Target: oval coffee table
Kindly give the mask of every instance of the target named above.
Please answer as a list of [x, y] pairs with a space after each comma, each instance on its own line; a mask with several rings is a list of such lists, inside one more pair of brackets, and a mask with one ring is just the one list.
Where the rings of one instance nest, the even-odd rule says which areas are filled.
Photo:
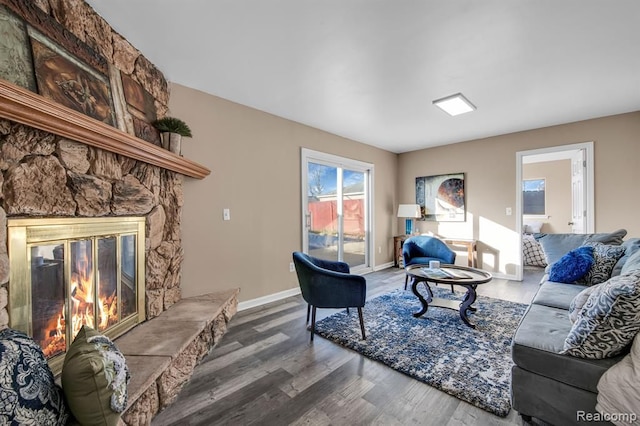
[[[431, 269], [426, 265], [416, 265], [410, 265], [405, 268], [406, 272], [410, 279], [412, 292], [418, 297], [422, 305], [422, 309], [418, 312], [414, 313], [414, 317], [419, 317], [425, 314], [430, 306], [459, 310], [460, 317], [467, 326], [475, 328], [475, 325], [470, 322], [467, 315], [468, 311], [475, 312], [476, 308], [472, 306], [475, 301], [477, 296], [476, 289], [478, 285], [490, 282], [493, 276], [488, 272], [474, 268], [446, 264], [436, 269]], [[434, 298], [429, 283], [453, 285], [464, 287], [467, 291], [462, 301], [438, 298]], [[423, 283], [427, 291], [426, 297], [418, 291], [418, 284]]]

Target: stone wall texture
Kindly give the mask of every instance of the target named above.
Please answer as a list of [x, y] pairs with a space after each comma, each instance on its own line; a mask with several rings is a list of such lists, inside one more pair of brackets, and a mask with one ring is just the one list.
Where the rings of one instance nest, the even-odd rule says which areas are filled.
[[[145, 216], [147, 220], [146, 233], [146, 312], [148, 320], [156, 316], [181, 299], [180, 276], [183, 254], [181, 243], [180, 220], [183, 198], [181, 175], [141, 162], [95, 148], [4, 119], [0, 120], [0, 329], [8, 325], [8, 315], [5, 302], [10, 270], [7, 249], [7, 217], [72, 217]], [[1, 5], [73, 54], [107, 76], [115, 74], [137, 83], [152, 100], [156, 110], [152, 116], [160, 117], [167, 114], [169, 97], [168, 84], [162, 73], [125, 39], [121, 36], [83, 0], [0, 0]], [[140, 124], [141, 119], [135, 119], [138, 126], [121, 129], [159, 145], [160, 141], [155, 129]]]
[[[0, 178], [2, 190], [0, 194], [0, 237], [4, 243], [0, 248], [0, 279], [5, 287], [9, 279], [6, 230], [6, 217], [76, 217], [131, 216], [146, 216], [146, 313], [148, 319], [156, 316], [180, 299], [180, 274], [183, 256], [180, 237], [180, 217], [183, 198], [181, 176], [142, 162], [128, 161], [106, 152], [1, 119], [0, 128], [10, 128], [9, 134], [0, 135]], [[3, 314], [0, 307], [0, 320]]]
[[[146, 265], [145, 294], [147, 321], [157, 317], [181, 299], [181, 269], [184, 255], [180, 229], [183, 200], [182, 175], [17, 123], [0, 118], [0, 330], [7, 327], [10, 322], [7, 309], [10, 274], [7, 247], [7, 220], [11, 218], [142, 216], [146, 217], [145, 261]], [[168, 110], [169, 92], [167, 82], [161, 72], [124, 38], [116, 32], [82, 0], [0, 0], [0, 6], [12, 13], [78, 58], [109, 78], [112, 89], [121, 94], [113, 103], [122, 116], [117, 117], [117, 128], [160, 146], [159, 133], [149, 124], [154, 118], [165, 116]], [[229, 321], [237, 310], [237, 292], [225, 304], [221, 313], [205, 325], [203, 331], [187, 345], [185, 350], [175, 356], [167, 369], [159, 372], [158, 379], [142, 392], [123, 415], [120, 423], [126, 426], [149, 425], [153, 416], [173, 401], [192, 374], [194, 367], [225, 332]], [[137, 88], [153, 111], [137, 111], [126, 103], [122, 94], [124, 82]]]

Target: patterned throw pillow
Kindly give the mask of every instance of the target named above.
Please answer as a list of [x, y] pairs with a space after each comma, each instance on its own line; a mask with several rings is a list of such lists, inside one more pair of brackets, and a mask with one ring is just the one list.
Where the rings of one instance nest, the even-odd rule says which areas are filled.
[[593, 247], [594, 263], [590, 269], [579, 282], [589, 285], [595, 285], [607, 281], [611, 276], [614, 267], [617, 262], [625, 253], [625, 246], [607, 245], [597, 242], [589, 242], [584, 245]]
[[63, 389], [71, 412], [78, 421], [82, 424], [117, 425], [120, 419], [120, 414], [126, 409], [127, 401], [127, 387], [130, 377], [124, 357], [111, 340], [89, 327], [83, 326], [75, 338], [66, 355], [61, 376]]
[[570, 304], [569, 311], [569, 318], [572, 324], [575, 323], [580, 315], [585, 304], [592, 293], [601, 286], [605, 283], [601, 283], [596, 285], [588, 287], [583, 290], [577, 295], [573, 298]]
[[68, 413], [61, 388], [55, 384], [53, 375], [39, 345], [24, 333], [10, 328], [0, 331], [0, 425], [65, 425], [68, 418]]
[[640, 271], [634, 271], [628, 274], [613, 277], [603, 284], [594, 289], [584, 305], [564, 342], [564, 347], [562, 353], [582, 358], [595, 359], [600, 359], [614, 356], [620, 353], [633, 339], [640, 329]]
[[547, 265], [544, 253], [540, 244], [533, 236], [529, 235], [523, 235], [523, 256], [524, 264], [529, 266], [533, 266], [546, 267]]
[[583, 246], [572, 250], [566, 254], [551, 266], [549, 273], [549, 280], [562, 283], [573, 283], [585, 276], [590, 270], [595, 262], [594, 257], [594, 248], [589, 246]]
[[629, 256], [624, 264], [621, 268], [620, 274], [625, 274], [630, 272], [634, 270], [640, 270], [640, 249]]

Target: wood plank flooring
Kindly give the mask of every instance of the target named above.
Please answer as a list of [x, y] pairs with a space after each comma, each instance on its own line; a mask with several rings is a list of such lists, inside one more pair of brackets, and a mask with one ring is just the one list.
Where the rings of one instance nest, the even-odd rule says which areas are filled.
[[[154, 426], [175, 425], [404, 425], [523, 425], [520, 416], [513, 409], [506, 418], [500, 418], [347, 349], [316, 336], [313, 343], [309, 343], [309, 332], [305, 326], [306, 306], [300, 295], [236, 314], [221, 342], [196, 368], [192, 378], [179, 395], [177, 401], [156, 416], [152, 422]], [[526, 274], [523, 282], [495, 279], [489, 284], [478, 287], [478, 294], [528, 304], [537, 291], [540, 271]], [[367, 298], [404, 287], [404, 271], [395, 267], [367, 275]], [[318, 309], [318, 320], [332, 314], [338, 310]]]

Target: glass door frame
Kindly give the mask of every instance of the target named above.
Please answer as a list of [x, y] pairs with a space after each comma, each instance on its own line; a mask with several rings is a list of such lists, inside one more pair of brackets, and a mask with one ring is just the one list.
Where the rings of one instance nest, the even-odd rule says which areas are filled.
[[[308, 214], [308, 175], [309, 163], [320, 164], [337, 168], [338, 176], [340, 182], [343, 169], [360, 172], [365, 176], [364, 188], [365, 196], [365, 260], [364, 264], [353, 267], [350, 271], [360, 274], [373, 271], [374, 235], [373, 221], [374, 191], [374, 168], [373, 164], [308, 149], [302, 147], [301, 152], [301, 219], [302, 249], [305, 253], [309, 253]], [[340, 208], [338, 219], [340, 231], [339, 236], [340, 253], [342, 252], [343, 236], [343, 216]], [[342, 199], [342, 185], [338, 185], [337, 192], [338, 196]]]

